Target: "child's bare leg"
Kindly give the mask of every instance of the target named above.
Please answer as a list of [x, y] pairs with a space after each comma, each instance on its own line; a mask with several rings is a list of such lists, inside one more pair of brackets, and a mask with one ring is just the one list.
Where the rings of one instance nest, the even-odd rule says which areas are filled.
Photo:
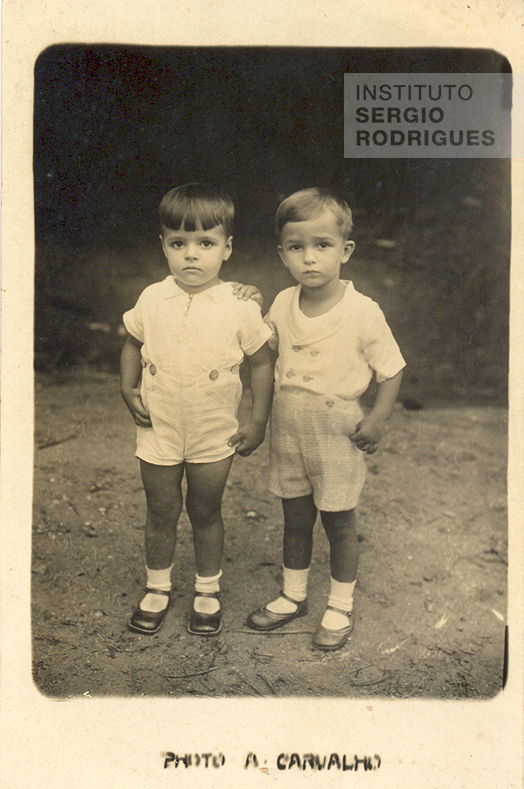
[[208, 463], [192, 463], [186, 465], [186, 475], [188, 486], [186, 506], [193, 530], [195, 556], [198, 573], [202, 576], [213, 576], [219, 573], [221, 568], [224, 534], [224, 529], [221, 509], [223, 493], [232, 463], [233, 455], [220, 461]]
[[283, 589], [280, 595], [265, 606], [253, 612], [248, 618], [248, 624], [255, 629], [263, 631], [271, 630], [307, 613], [307, 582], [312, 553], [313, 531], [318, 512], [311, 495], [290, 499], [282, 499], [284, 515]]
[[205, 614], [212, 614], [219, 610], [220, 606], [218, 599], [198, 596], [198, 592], [217, 593], [219, 589], [224, 538], [224, 528], [221, 509], [223, 493], [232, 462], [233, 456], [215, 462], [186, 464], [186, 475], [188, 487], [186, 507], [192, 525], [197, 574], [195, 589], [194, 611]]
[[176, 538], [176, 529], [182, 506], [181, 483], [183, 472], [183, 464], [171, 466], [162, 466], [151, 464], [141, 460], [141, 474], [146, 496], [147, 510], [145, 533], [145, 543], [147, 582], [147, 593], [133, 613], [128, 625], [130, 630], [152, 636], [162, 625], [169, 602], [169, 594], [171, 590], [171, 570]]
[[291, 614], [297, 610], [297, 603], [303, 602], [307, 595], [307, 587], [308, 573], [311, 561], [313, 542], [313, 531], [317, 516], [317, 509], [313, 500], [313, 495], [308, 495], [292, 499], [282, 499], [284, 517], [283, 560], [283, 591], [286, 597], [280, 596], [265, 607], [270, 611], [279, 614]]
[[142, 479], [146, 496], [147, 506], [145, 537], [146, 562], [148, 568], [155, 570], [164, 569], [171, 565], [175, 548], [177, 524], [182, 510], [182, 499], [181, 484], [184, 468], [183, 464], [171, 466], [164, 466], [154, 465], [141, 460], [140, 462]]
[[[152, 464], [140, 460], [142, 479], [146, 496], [147, 510], [145, 532], [145, 543], [146, 563], [149, 587], [164, 589], [170, 588], [170, 573], [175, 547], [177, 526], [182, 507], [181, 483], [184, 469], [183, 464], [171, 466], [161, 466]], [[139, 606], [144, 610], [161, 611], [167, 607], [168, 597], [151, 594], [147, 594]]]
[[321, 512], [321, 517], [330, 545], [330, 560], [331, 572], [330, 591], [328, 601], [328, 607], [323, 617], [321, 630], [315, 635], [314, 642], [320, 640], [320, 647], [326, 641], [325, 632], [323, 638], [322, 627], [330, 631], [340, 631], [342, 636], [337, 645], [337, 638], [333, 641], [328, 633], [327, 640], [328, 648], [335, 648], [343, 643], [347, 635], [343, 635], [351, 628], [350, 616], [353, 606], [353, 595], [356, 579], [359, 555], [355, 510], [337, 512]]
[[313, 530], [317, 516], [317, 509], [314, 503], [312, 494], [292, 499], [282, 499], [284, 518], [284, 546], [283, 550], [284, 566], [291, 569], [302, 570], [309, 568], [311, 561], [313, 541]]
[[330, 546], [330, 555], [331, 577], [342, 583], [350, 583], [355, 582], [358, 566], [359, 553], [355, 509], [338, 512], [321, 511], [321, 518]]

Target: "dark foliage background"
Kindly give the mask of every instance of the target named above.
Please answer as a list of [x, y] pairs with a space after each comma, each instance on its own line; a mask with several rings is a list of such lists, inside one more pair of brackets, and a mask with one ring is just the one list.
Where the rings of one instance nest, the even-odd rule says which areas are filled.
[[120, 319], [145, 285], [166, 275], [157, 236], [156, 206], [164, 193], [176, 184], [197, 180], [219, 182], [233, 195], [237, 208], [234, 254], [223, 275], [259, 285], [268, 304], [281, 288], [291, 284], [274, 251], [273, 216], [281, 197], [311, 184], [333, 188], [347, 198], [354, 209], [357, 250], [345, 275], [382, 306], [409, 362], [403, 395], [416, 400], [505, 401], [507, 379], [510, 185], [508, 160], [429, 160], [343, 159], [343, 72], [496, 72], [510, 70], [506, 61], [495, 52], [476, 50], [398, 50], [271, 48], [165, 48], [62, 45], [43, 51], [35, 66], [34, 158], [36, 254], [35, 344], [37, 369], [63, 371], [84, 363], [115, 371], [121, 342]]

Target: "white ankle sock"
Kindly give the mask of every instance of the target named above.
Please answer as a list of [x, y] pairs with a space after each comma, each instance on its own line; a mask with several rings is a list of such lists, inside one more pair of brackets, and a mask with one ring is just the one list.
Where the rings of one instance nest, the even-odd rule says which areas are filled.
[[219, 580], [222, 575], [222, 570], [217, 575], [210, 577], [203, 577], [198, 574], [195, 577], [195, 591], [196, 595], [194, 599], [193, 607], [196, 612], [204, 614], [215, 614], [220, 608], [220, 603], [218, 599], [198, 596], [199, 592], [215, 593], [220, 591], [220, 587]]
[[[283, 589], [284, 593], [297, 602], [301, 602], [306, 599], [309, 568], [298, 570], [291, 569], [283, 566]], [[281, 596], [276, 599], [265, 606], [270, 611], [274, 613], [283, 614], [293, 613], [297, 608], [296, 604]]]
[[[347, 612], [351, 613], [353, 606], [353, 596], [356, 580], [351, 583], [341, 583], [332, 578], [330, 580], [330, 592], [328, 600], [328, 604]], [[323, 617], [321, 624], [328, 629], [335, 630], [339, 630], [348, 626], [348, 617], [338, 612], [327, 609]]]
[[[164, 591], [170, 591], [172, 587], [171, 582], [171, 572], [173, 565], [168, 568], [159, 570], [155, 570], [149, 569], [146, 565], [147, 579], [147, 586], [152, 589], [156, 589]], [[157, 613], [163, 610], [167, 607], [169, 600], [168, 596], [147, 593], [140, 603], [140, 608], [145, 611]]]

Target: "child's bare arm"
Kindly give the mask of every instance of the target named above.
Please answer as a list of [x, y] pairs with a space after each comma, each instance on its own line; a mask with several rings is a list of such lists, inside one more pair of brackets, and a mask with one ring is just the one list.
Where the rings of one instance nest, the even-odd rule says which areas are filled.
[[141, 343], [130, 335], [127, 336], [121, 355], [120, 364], [121, 382], [120, 387], [121, 395], [128, 408], [131, 413], [136, 424], [143, 427], [151, 427], [151, 421], [149, 415], [142, 402], [140, 395], [140, 388], [139, 384], [142, 372], [141, 361]]
[[244, 425], [240, 427], [236, 434], [229, 440], [228, 445], [235, 448], [236, 453], [242, 456], [249, 456], [264, 440], [265, 430], [271, 405], [273, 388], [273, 362], [268, 346], [266, 342], [256, 353], [247, 357], [250, 373], [250, 384], [252, 396], [252, 408], [250, 420]]
[[397, 397], [402, 379], [403, 371], [401, 371], [393, 377], [378, 384], [378, 391], [374, 406], [369, 414], [358, 424], [355, 433], [349, 437], [360, 450], [369, 454], [375, 453], [384, 431], [386, 422], [390, 415]]

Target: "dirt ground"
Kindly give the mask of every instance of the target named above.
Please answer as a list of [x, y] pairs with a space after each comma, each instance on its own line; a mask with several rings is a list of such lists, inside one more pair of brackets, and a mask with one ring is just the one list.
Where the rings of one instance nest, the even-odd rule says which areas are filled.
[[143, 544], [144, 498], [134, 452], [134, 426], [120, 398], [116, 374], [84, 368], [69, 373], [38, 374], [36, 385], [36, 432], [32, 580], [34, 681], [41, 692], [52, 697], [99, 696], [262, 696], [488, 698], [502, 688], [507, 565], [506, 460], [507, 410], [501, 406], [438, 406], [412, 410], [398, 404], [379, 452], [368, 460], [368, 478], [359, 509], [360, 570], [355, 600], [355, 630], [344, 649], [326, 654], [311, 650], [311, 638], [326, 604], [329, 572], [327, 540], [317, 523], [309, 590], [310, 614], [268, 635], [251, 631], [244, 625], [247, 613], [276, 594], [280, 587], [282, 518], [279, 501], [267, 491], [267, 441], [251, 458], [235, 460], [224, 500], [226, 540], [222, 585], [224, 628], [219, 636], [206, 639], [189, 635], [186, 629], [195, 573], [189, 522], [182, 514], [173, 576], [176, 587], [173, 605], [160, 632], [151, 638], [128, 632], [127, 623], [145, 582]]

